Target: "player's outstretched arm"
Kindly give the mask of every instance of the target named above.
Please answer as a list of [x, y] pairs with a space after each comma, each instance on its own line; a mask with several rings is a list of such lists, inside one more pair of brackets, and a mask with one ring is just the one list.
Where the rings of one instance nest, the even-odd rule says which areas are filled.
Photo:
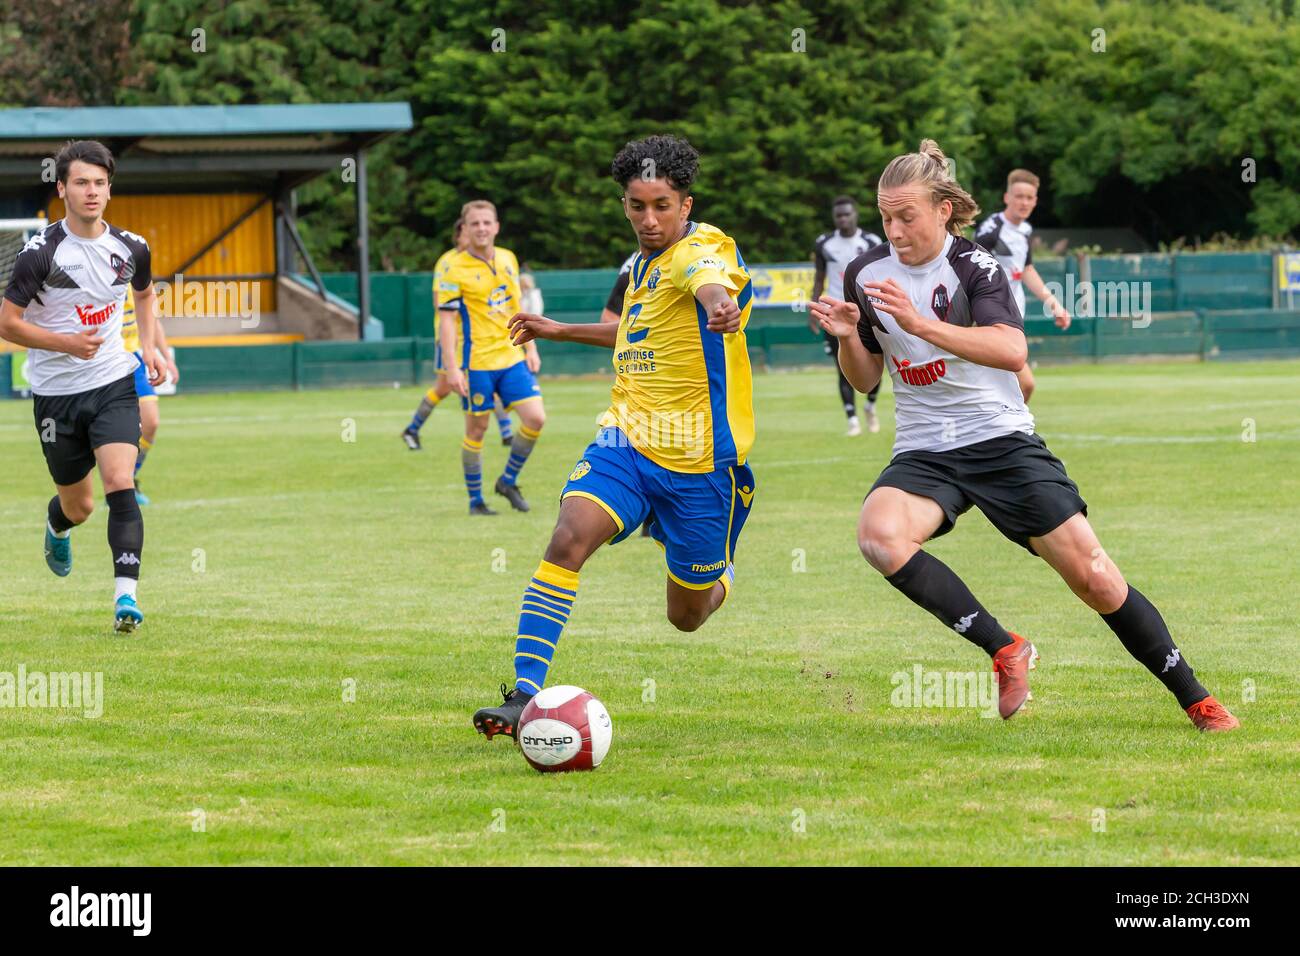
[[901, 329], [961, 358], [980, 365], [1017, 372], [1025, 365], [1027, 358], [1027, 343], [1022, 329], [1008, 324], [981, 325], [961, 327], [920, 316], [907, 294], [892, 278], [881, 282], [863, 282], [863, 289], [871, 298], [873, 307], [892, 316]]
[[560, 323], [540, 315], [528, 313], [517, 313], [507, 323], [513, 345], [525, 345], [539, 339], [571, 342], [613, 349], [617, 340], [618, 321], [591, 323]]
[[104, 339], [95, 327], [71, 334], [51, 332], [26, 321], [24, 317], [25, 310], [7, 299], [0, 300], [0, 338], [27, 348], [67, 353], [84, 360], [94, 357]]
[[883, 368], [883, 357], [870, 352], [862, 342], [857, 330], [860, 313], [855, 304], [822, 295], [818, 300], [810, 304], [811, 314], [822, 329], [836, 337], [839, 343], [838, 360], [846, 380], [860, 393], [868, 393], [879, 383]]
[[1071, 320], [1069, 313], [1047, 288], [1044, 282], [1034, 266], [1029, 263], [1022, 271], [1022, 281], [1025, 287], [1034, 295], [1043, 302], [1055, 320], [1058, 327], [1065, 329], [1069, 327]]
[[706, 329], [721, 334], [734, 334], [742, 329], [742, 312], [725, 287], [714, 282], [700, 287], [696, 295], [697, 301], [705, 308], [707, 316]]

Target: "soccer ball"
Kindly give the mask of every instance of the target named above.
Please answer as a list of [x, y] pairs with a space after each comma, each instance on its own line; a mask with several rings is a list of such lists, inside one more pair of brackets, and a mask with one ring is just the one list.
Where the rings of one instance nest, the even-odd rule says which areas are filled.
[[527, 762], [540, 772], [553, 772], [596, 769], [607, 754], [612, 738], [612, 722], [604, 705], [590, 693], [576, 686], [560, 685], [545, 688], [532, 698], [525, 707], [519, 719], [518, 741]]

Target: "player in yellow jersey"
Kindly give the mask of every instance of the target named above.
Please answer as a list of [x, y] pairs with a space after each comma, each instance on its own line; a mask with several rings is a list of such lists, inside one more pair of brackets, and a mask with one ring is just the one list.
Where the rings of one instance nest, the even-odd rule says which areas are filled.
[[[452, 391], [446, 379], [441, 344], [435, 346], [435, 367], [437, 378], [435, 385], [426, 391], [411, 421], [400, 435], [409, 450], [416, 451], [421, 449], [419, 434], [421, 428], [436, 406]], [[433, 299], [435, 317], [438, 309], [437, 276], [453, 251], [463, 250], [468, 243], [463, 233], [463, 218], [456, 220], [452, 233], [453, 249], [441, 255], [434, 266]], [[512, 444], [513, 432], [510, 412], [497, 403], [494, 410], [503, 444], [508, 446]]]
[[502, 687], [505, 703], [478, 711], [472, 720], [480, 733], [515, 735], [519, 716], [528, 699], [542, 690], [555, 648], [576, 598], [581, 567], [602, 544], [622, 541], [649, 517], [651, 534], [664, 547], [667, 566], [667, 619], [681, 631], [694, 631], [724, 603], [734, 583], [734, 551], [755, 494], [754, 476], [745, 461], [755, 436], [751, 374], [744, 331], [752, 304], [751, 279], [735, 242], [717, 227], [689, 220], [694, 199], [688, 193], [698, 171], [699, 155], [685, 140], [671, 136], [654, 136], [625, 145], [610, 167], [639, 245], [618, 322], [565, 325], [537, 315], [519, 314], [510, 321], [516, 343], [540, 338], [579, 342], [614, 349], [615, 385], [598, 434], [574, 468], [562, 493], [558, 521], [545, 555], [524, 592], [516, 636], [514, 688]]
[[[149, 505], [150, 500], [140, 489], [138, 475], [155, 440], [160, 421], [158, 393], [150, 382], [142, 354], [132, 292], [129, 285], [123, 315], [122, 335], [125, 350], [133, 354], [138, 363], [135, 375], [135, 389], [139, 401], [141, 424], [141, 435], [134, 468], [135, 496], [139, 506]], [[180, 374], [167, 343], [161, 317], [154, 322], [156, 348], [167, 368], [168, 380], [175, 385], [179, 380]]]
[[[482, 444], [495, 396], [507, 412], [517, 409], [521, 418], [503, 474], [495, 481], [495, 492], [505, 497], [516, 511], [529, 511], [529, 506], [515, 482], [537, 440], [546, 419], [542, 399], [535, 375], [541, 364], [534, 343], [521, 347], [512, 343], [506, 322], [520, 310], [519, 264], [511, 251], [494, 245], [500, 226], [494, 205], [484, 199], [466, 203], [462, 210], [467, 247], [449, 255], [436, 276], [440, 341], [445, 363], [447, 384], [461, 397], [466, 416], [462, 461], [471, 515], [493, 515], [482, 496]], [[457, 355], [457, 329], [460, 343]]]

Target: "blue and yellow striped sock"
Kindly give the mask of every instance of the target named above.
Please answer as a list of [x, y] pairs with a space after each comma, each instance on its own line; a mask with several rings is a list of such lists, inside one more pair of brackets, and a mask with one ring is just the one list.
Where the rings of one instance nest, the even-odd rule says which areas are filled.
[[442, 397], [437, 394], [436, 389], [431, 387], [426, 393], [416, 411], [407, 430], [418, 432], [428, 417], [440, 402]]
[[483, 503], [482, 484], [482, 454], [483, 442], [464, 437], [462, 445], [462, 462], [465, 481], [471, 505]]
[[134, 475], [138, 477], [138, 473], [144, 465], [147, 454], [152, 447], [152, 443], [142, 437], [139, 440], [137, 457], [134, 469]]
[[536, 694], [542, 689], [561, 633], [572, 609], [579, 583], [578, 573], [543, 560], [525, 590], [522, 601], [515, 656], [516, 687], [526, 694]]
[[540, 430], [534, 431], [525, 425], [521, 424], [518, 434], [514, 437], [509, 456], [502, 477], [503, 482], [508, 485], [514, 485], [520, 471], [533, 449], [540, 434]]
[[497, 418], [497, 422], [499, 427], [501, 438], [505, 441], [512, 440], [514, 436], [511, 416], [507, 413]]

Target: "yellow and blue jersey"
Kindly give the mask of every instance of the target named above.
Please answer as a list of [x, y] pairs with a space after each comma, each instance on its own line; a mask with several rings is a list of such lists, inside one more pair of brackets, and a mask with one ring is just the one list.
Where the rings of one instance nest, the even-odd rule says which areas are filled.
[[438, 288], [439, 278], [449, 258], [456, 250], [452, 249], [445, 252], [437, 259], [434, 267], [431, 287], [434, 310], [435, 369], [442, 371], [444, 367], [438, 324], [438, 307], [439, 301]]
[[137, 321], [132, 291], [128, 283], [121, 330], [125, 351], [132, 353], [137, 353], [141, 351], [139, 336], [139, 329]]
[[[692, 222], [685, 237], [650, 257], [639, 253], [633, 262], [614, 351], [615, 380], [611, 405], [600, 421], [602, 426], [619, 428], [638, 452], [665, 469], [683, 473], [703, 473], [743, 464], [754, 440], [755, 425], [752, 401], [752, 376], [744, 331], [752, 308], [752, 287], [747, 269], [735, 242], [715, 226]], [[720, 284], [732, 295], [741, 311], [741, 331], [728, 335], [707, 331], [707, 314], [694, 295], [707, 284]]]
[[461, 367], [476, 370], [496, 370], [509, 367], [524, 360], [524, 348], [512, 344], [507, 329], [507, 321], [520, 310], [521, 297], [518, 262], [512, 252], [497, 246], [491, 262], [474, 257], [469, 251], [451, 251], [444, 256], [436, 273], [435, 286], [440, 310], [456, 309], [460, 316]]

